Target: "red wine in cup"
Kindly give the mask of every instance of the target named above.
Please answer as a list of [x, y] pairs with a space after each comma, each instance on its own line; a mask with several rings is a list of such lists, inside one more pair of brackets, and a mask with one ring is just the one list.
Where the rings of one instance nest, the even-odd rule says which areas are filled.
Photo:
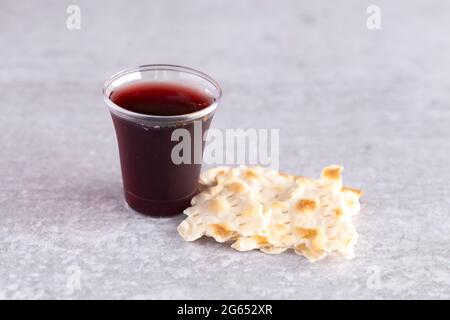
[[[171, 141], [172, 132], [179, 127], [190, 131], [192, 151], [194, 147], [194, 125], [192, 121], [179, 124], [175, 126], [145, 126], [111, 113], [116, 130], [119, 148], [125, 196], [130, 207], [142, 213], [157, 216], [170, 216], [180, 213], [188, 206], [198, 187], [198, 178], [201, 168], [201, 164], [183, 164], [177, 165], [172, 162], [171, 155], [172, 148], [180, 141]], [[136, 113], [158, 116], [171, 116], [188, 114], [205, 108], [216, 102], [214, 98], [205, 92], [195, 88], [176, 83], [160, 82], [138, 82], [125, 85], [115, 89], [109, 96], [110, 100], [120, 107]], [[209, 127], [213, 114], [202, 119], [202, 135]]]

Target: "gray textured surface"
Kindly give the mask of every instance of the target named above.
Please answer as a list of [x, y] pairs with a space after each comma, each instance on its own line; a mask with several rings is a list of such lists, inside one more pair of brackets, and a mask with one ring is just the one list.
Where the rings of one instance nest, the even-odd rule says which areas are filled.
[[[450, 298], [450, 173], [448, 162], [450, 147], [450, 38], [449, 1], [376, 1], [382, 10], [382, 30], [370, 32], [366, 27], [366, 1], [279, 1], [205, 1], [140, 1], [127, 6], [124, 1], [72, 1], [82, 7], [82, 29], [74, 32], [65, 27], [67, 1], [0, 1], [0, 110], [0, 298]], [[103, 81], [111, 74], [125, 67], [160, 62], [187, 65], [206, 71], [223, 83], [224, 97], [214, 122], [214, 127], [280, 128], [282, 170], [316, 176], [324, 165], [335, 163], [344, 164], [346, 184], [364, 189], [363, 208], [355, 220], [360, 236], [354, 261], [332, 258], [312, 264], [292, 253], [271, 256], [256, 252], [241, 253], [207, 240], [187, 244], [177, 236], [175, 228], [181, 217], [164, 220], [143, 217], [127, 209], [122, 198], [118, 154], [112, 124], [100, 93]], [[80, 289], [73, 277], [79, 271]]]

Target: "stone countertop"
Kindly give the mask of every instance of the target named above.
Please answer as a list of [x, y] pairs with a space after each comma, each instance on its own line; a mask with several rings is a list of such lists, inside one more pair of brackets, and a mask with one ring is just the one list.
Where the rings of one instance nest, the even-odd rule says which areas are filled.
[[[381, 30], [369, 30], [366, 25], [368, 1], [287, 1], [249, 0], [232, 3], [224, 0], [158, 1], [138, 1], [131, 6], [125, 1], [71, 1], [81, 8], [81, 30], [69, 30], [66, 26], [68, 1], [2, 1], [0, 13], [0, 129], [0, 298], [150, 298], [228, 299], [233, 298], [295, 299], [450, 298], [450, 107], [450, 22], [448, 1], [376, 1], [381, 10]], [[273, 256], [255, 252], [240, 253], [207, 239], [187, 244], [175, 233], [182, 216], [170, 219], [147, 218], [128, 209], [123, 200], [118, 154], [113, 127], [100, 92], [105, 79], [122, 68], [150, 63], [171, 63], [191, 66], [213, 75], [223, 85], [224, 97], [212, 125], [217, 128], [280, 128], [281, 170], [316, 177], [323, 166], [334, 163], [345, 165], [344, 183], [365, 190], [361, 213], [354, 218], [359, 234], [355, 260], [333, 257], [312, 264], [291, 252]]]

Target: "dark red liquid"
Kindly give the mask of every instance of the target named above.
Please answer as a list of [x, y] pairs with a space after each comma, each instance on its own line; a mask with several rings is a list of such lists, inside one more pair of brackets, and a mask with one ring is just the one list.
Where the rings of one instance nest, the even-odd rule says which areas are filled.
[[[179, 123], [175, 126], [155, 126], [132, 121], [115, 114], [111, 113], [115, 127], [119, 148], [125, 196], [128, 203], [132, 208], [139, 212], [156, 216], [168, 216], [180, 213], [189, 205], [191, 199], [197, 191], [201, 164], [173, 164], [171, 157], [172, 148], [180, 142], [171, 140], [172, 132], [178, 128], [183, 128], [189, 131], [191, 135], [191, 150], [194, 150], [194, 122]], [[173, 83], [149, 83], [142, 82], [134, 84], [125, 85], [111, 93], [110, 98], [114, 103], [128, 110], [142, 114], [162, 116], [179, 115], [190, 113], [206, 108], [214, 102], [214, 98], [197, 89]], [[212, 113], [198, 121], [202, 122], [202, 135], [209, 127], [212, 117]]]
[[125, 86], [114, 92], [110, 95], [110, 99], [115, 103], [123, 108], [127, 109], [134, 112], [150, 115], [165, 116], [179, 115], [191, 113], [207, 107], [213, 103], [215, 99], [197, 89], [177, 84], [159, 83], [146, 83], [144, 82]]

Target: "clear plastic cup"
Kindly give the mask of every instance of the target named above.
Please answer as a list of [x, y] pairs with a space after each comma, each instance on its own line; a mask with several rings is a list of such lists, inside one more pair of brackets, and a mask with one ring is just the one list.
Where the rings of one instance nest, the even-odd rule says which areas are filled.
[[[208, 75], [190, 68], [173, 65], [145, 65], [139, 67], [122, 71], [114, 75], [105, 83], [103, 91], [105, 101], [108, 106], [115, 127], [119, 150], [125, 198], [130, 207], [139, 212], [153, 216], [171, 216], [181, 213], [190, 203], [191, 199], [197, 192], [201, 163], [187, 163], [175, 164], [171, 156], [173, 148], [180, 142], [172, 139], [172, 132], [179, 128], [185, 129], [192, 135], [192, 149], [196, 139], [201, 139], [202, 150], [204, 145], [202, 137], [208, 129], [221, 96], [221, 89], [218, 83]], [[201, 110], [186, 114], [170, 116], [159, 116], [137, 113], [124, 108], [111, 101], [111, 94], [122, 86], [140, 82], [175, 83], [195, 88], [213, 97], [213, 103]], [[201, 136], [195, 134], [194, 128], [201, 124]]]

